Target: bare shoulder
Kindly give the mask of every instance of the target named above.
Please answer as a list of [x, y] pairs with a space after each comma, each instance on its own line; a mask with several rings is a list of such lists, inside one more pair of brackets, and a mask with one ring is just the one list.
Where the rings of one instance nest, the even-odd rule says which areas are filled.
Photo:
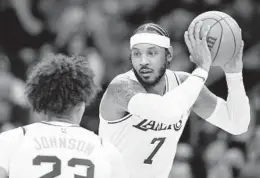
[[126, 77], [118, 77], [114, 79], [109, 85], [106, 92], [107, 98], [111, 99], [112, 102], [116, 104], [122, 105], [122, 104], [124, 105], [127, 100], [127, 105], [128, 103], [128, 102], [135, 94], [140, 93], [146, 93], [145, 89], [144, 89], [140, 83], [136, 81]]
[[[102, 116], [106, 116], [107, 120], [113, 120], [118, 119], [126, 112], [128, 112], [127, 107], [129, 102], [133, 96], [139, 93], [146, 93], [146, 91], [140, 83], [125, 76], [120, 76], [113, 79], [107, 88], [106, 91], [103, 96], [100, 106], [100, 112]], [[111, 119], [114, 118], [116, 119]]]

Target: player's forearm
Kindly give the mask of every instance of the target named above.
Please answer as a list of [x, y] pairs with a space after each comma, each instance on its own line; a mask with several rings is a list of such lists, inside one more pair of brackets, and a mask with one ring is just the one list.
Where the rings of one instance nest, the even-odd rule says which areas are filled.
[[233, 127], [238, 127], [241, 131], [242, 132], [246, 132], [248, 128], [250, 121], [250, 109], [249, 100], [246, 94], [243, 82], [242, 73], [237, 73], [239, 74], [226, 74], [226, 78], [228, 86], [228, 92], [227, 105], [230, 117], [235, 126]]
[[159, 120], [167, 124], [171, 124], [179, 120], [182, 115], [187, 113], [195, 102], [201, 90], [204, 85], [205, 80], [202, 79], [207, 77], [207, 72], [201, 69], [198, 69], [193, 72], [191, 76], [186, 79], [183, 83], [174, 89], [170, 91], [163, 96], [162, 97], [158, 95], [141, 93], [134, 96], [130, 101], [128, 107], [128, 111], [133, 114], [138, 115], [143, 118], [146, 118], [154, 120]]
[[204, 85], [207, 78], [208, 74], [205, 70], [199, 68], [195, 70], [192, 73], [186, 80], [173, 90], [165, 94], [163, 97], [164, 100], [170, 102], [172, 99], [172, 103], [171, 107], [173, 108], [177, 108], [182, 112], [188, 111], [193, 106], [199, 95]]
[[248, 98], [246, 94], [242, 78], [242, 73], [238, 74], [226, 74], [226, 78], [228, 86], [228, 93], [227, 102], [222, 99], [218, 98], [218, 101], [217, 106], [213, 114], [207, 120], [213, 124], [232, 134], [238, 135], [243, 133], [247, 131], [250, 121], [250, 107]]

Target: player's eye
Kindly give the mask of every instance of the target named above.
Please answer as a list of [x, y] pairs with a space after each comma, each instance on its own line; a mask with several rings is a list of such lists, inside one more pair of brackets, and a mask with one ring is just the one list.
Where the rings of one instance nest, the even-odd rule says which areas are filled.
[[149, 51], [147, 52], [149, 56], [154, 56], [158, 53], [155, 51]]
[[132, 56], [137, 57], [138, 57], [142, 54], [141, 53], [137, 51], [133, 51], [132, 54]]

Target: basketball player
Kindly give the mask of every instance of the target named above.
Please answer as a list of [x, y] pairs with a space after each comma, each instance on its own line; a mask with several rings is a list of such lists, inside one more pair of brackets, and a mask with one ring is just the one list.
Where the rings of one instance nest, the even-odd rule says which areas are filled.
[[225, 71], [228, 88], [228, 97], [226, 101], [216, 96], [207, 89], [204, 85], [208, 75], [212, 61], [210, 52], [206, 41], [206, 37], [210, 27], [202, 29], [202, 39], [198, 38], [202, 26], [202, 22], [196, 24], [192, 24], [188, 32], [185, 32], [185, 41], [191, 55], [190, 60], [198, 66], [191, 74], [184, 72], [176, 72], [168, 70], [167, 67], [172, 59], [173, 50], [170, 44], [170, 39], [168, 33], [158, 25], [151, 23], [141, 25], [130, 39], [131, 59], [133, 69], [114, 78], [108, 87], [102, 99], [100, 106], [100, 123], [99, 132], [100, 136], [109, 139], [119, 150], [123, 156], [130, 173], [130, 177], [137, 178], [167, 178], [169, 174], [176, 151], [176, 147], [185, 125], [191, 110], [210, 123], [222, 129], [231, 134], [238, 135], [247, 131], [250, 119], [250, 113], [248, 97], [246, 95], [242, 78], [242, 55], [243, 45], [238, 55], [224, 66], [219, 66]]
[[30, 103], [34, 110], [44, 115], [46, 119], [46, 121], [36, 123], [2, 133], [0, 136], [0, 178], [53, 178], [57, 177], [68, 178], [78, 177], [85, 178], [123, 178], [127, 176], [122, 157], [115, 147], [103, 140], [92, 132], [85, 129], [79, 126], [85, 107], [91, 100], [96, 92], [96, 88], [93, 82], [93, 75], [85, 58], [79, 57], [68, 57], [61, 55], [50, 56], [39, 63], [34, 67], [29, 76], [27, 83], [27, 95]]

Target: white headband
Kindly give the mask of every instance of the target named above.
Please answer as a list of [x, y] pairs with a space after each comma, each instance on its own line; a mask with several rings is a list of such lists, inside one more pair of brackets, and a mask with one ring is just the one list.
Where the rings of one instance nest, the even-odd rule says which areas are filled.
[[168, 38], [168, 37], [153, 33], [140, 33], [133, 35], [130, 39], [130, 48], [131, 50], [134, 45], [144, 43], [153, 44], [161, 47], [168, 48], [170, 47], [170, 38]]

